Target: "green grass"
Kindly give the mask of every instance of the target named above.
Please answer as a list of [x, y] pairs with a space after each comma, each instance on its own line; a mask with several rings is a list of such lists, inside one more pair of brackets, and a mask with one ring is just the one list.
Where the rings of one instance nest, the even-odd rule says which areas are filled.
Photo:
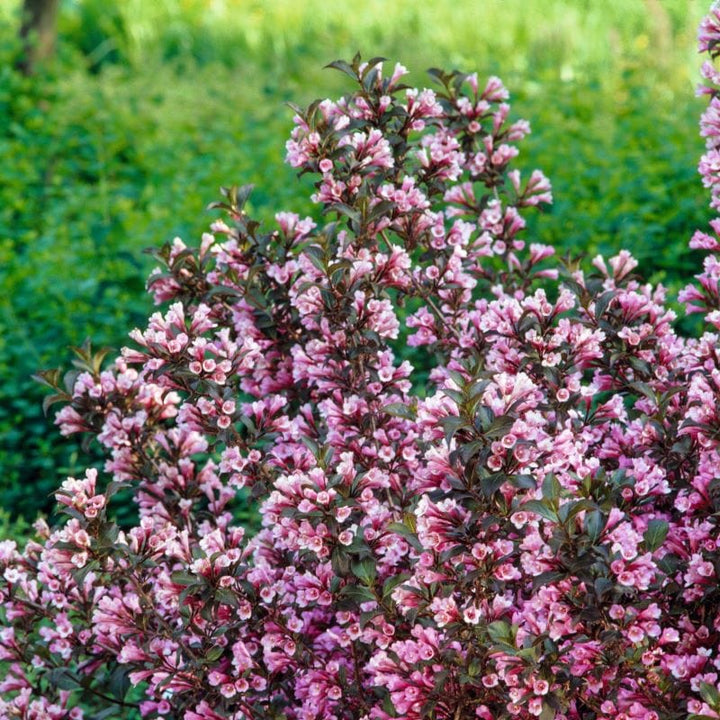
[[16, 53], [17, 0], [0, 3], [0, 479], [2, 506], [30, 518], [49, 507], [48, 495], [64, 475], [79, 472], [88, 461], [73, 441], [61, 440], [40, 411], [42, 392], [28, 377], [39, 368], [69, 363], [68, 347], [91, 335], [98, 343], [120, 347], [129, 329], [142, 323], [152, 309], [142, 285], [152, 264], [142, 250], [179, 235], [192, 242], [211, 220], [204, 210], [221, 185], [255, 183], [251, 209], [266, 221], [280, 208], [308, 212], [308, 182], [299, 182], [282, 160], [292, 114], [285, 104], [340, 94], [347, 88], [342, 75], [321, 68], [337, 57], [384, 55], [410, 67], [412, 83], [426, 83], [423, 71], [430, 66], [458, 67], [503, 77], [514, 96], [514, 116], [529, 118], [535, 131], [521, 149], [520, 167], [541, 167], [554, 182], [555, 207], [531, 219], [528, 236], [576, 253], [610, 253], [626, 246], [640, 257], [645, 275], [678, 288], [699, 261], [685, 249], [692, 230], [709, 218], [705, 195], [694, 169], [702, 144], [696, 132], [701, 103], [692, 96], [699, 61], [694, 50], [695, 27], [707, 4], [694, 0], [535, 0], [513, 0], [321, 2], [317, 0], [178, 0], [68, 1], [62, 6], [57, 63], [35, 78], [23, 79], [10, 69]]

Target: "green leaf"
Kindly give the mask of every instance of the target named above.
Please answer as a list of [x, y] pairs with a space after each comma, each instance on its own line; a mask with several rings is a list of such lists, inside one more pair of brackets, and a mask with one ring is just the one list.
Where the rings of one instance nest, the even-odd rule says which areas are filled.
[[505, 416], [501, 416], [495, 419], [485, 430], [485, 434], [490, 437], [500, 437], [506, 435], [515, 423], [515, 419], [511, 416], [507, 415]]
[[351, 572], [366, 585], [371, 588], [377, 576], [377, 570], [375, 561], [369, 558], [351, 564]]
[[495, 642], [501, 642], [511, 644], [513, 640], [511, 633], [511, 629], [509, 625], [506, 621], [499, 620], [491, 623], [487, 626], [487, 631], [491, 640]]
[[503, 473], [495, 473], [483, 478], [480, 482], [480, 487], [483, 495], [489, 498], [493, 496], [504, 483], [508, 481], [509, 477]]
[[312, 439], [306, 436], [301, 436], [300, 441], [308, 448], [315, 458], [318, 458], [320, 451], [318, 444]]
[[212, 663], [218, 660], [222, 656], [225, 651], [225, 648], [221, 646], [215, 646], [205, 653], [203, 659], [208, 663]]
[[543, 587], [553, 583], [561, 581], [567, 577], [567, 573], [555, 571], [545, 571], [533, 578], [533, 587], [536, 588]]
[[649, 521], [647, 529], [643, 535], [646, 549], [651, 552], [655, 551], [662, 545], [666, 538], [669, 530], [669, 526], [667, 522], [662, 520], [654, 519]]
[[594, 510], [585, 516], [583, 524], [585, 532], [593, 543], [599, 539], [606, 525], [607, 519], [603, 513], [598, 510]]
[[559, 519], [557, 513], [544, 501], [532, 500], [523, 504], [521, 507], [524, 511], [532, 512], [538, 514], [542, 517], [553, 522], [558, 522]]
[[311, 245], [305, 248], [304, 253], [308, 258], [315, 268], [322, 272], [326, 272], [327, 264], [325, 256], [325, 251], [319, 245]]
[[227, 588], [218, 588], [215, 592], [215, 597], [216, 601], [222, 604], [227, 605], [234, 607], [238, 607], [238, 599], [236, 593]]
[[343, 598], [351, 599], [359, 604], [377, 599], [368, 587], [361, 585], [345, 585], [340, 592], [340, 597]]
[[183, 571], [176, 571], [171, 574], [170, 578], [172, 583], [179, 585], [188, 586], [198, 583], [201, 579], [199, 577], [191, 573]]
[[51, 686], [60, 690], [75, 690], [81, 687], [81, 682], [66, 668], [61, 667], [57, 668], [54, 668], [47, 673], [47, 679]]
[[453, 415], [440, 418], [440, 423], [442, 426], [445, 433], [445, 440], [449, 443], [454, 434], [461, 428], [466, 427], [466, 421], [461, 417]]
[[382, 409], [387, 414], [409, 420], [415, 419], [415, 412], [409, 405], [402, 403], [390, 403], [390, 404], [383, 406]]
[[720, 692], [715, 686], [701, 681], [699, 684], [699, 692], [704, 701], [714, 710], [720, 709]]
[[405, 573], [389, 578], [383, 585], [382, 594], [382, 598], [385, 599], [389, 597], [396, 588], [410, 578], [409, 574]]
[[360, 211], [344, 203], [335, 203], [327, 209], [329, 211], [334, 211], [341, 215], [345, 216], [354, 223], [359, 223], [361, 219]]
[[335, 69], [339, 71], [344, 73], [353, 79], [357, 79], [357, 74], [350, 64], [345, 61], [341, 60], [336, 60], [323, 67], [327, 69]]
[[654, 390], [645, 382], [637, 381], [629, 384], [629, 388], [646, 397], [654, 403], [657, 401], [657, 396]]
[[560, 521], [564, 523], [572, 519], [579, 513], [583, 511], [591, 511], [596, 509], [596, 505], [588, 499], [582, 499], [576, 502], [567, 502], [560, 507], [558, 514]]
[[130, 682], [129, 675], [130, 669], [126, 666], [118, 666], [111, 672], [108, 682], [108, 687], [112, 695], [117, 699], [123, 701], [130, 687]]
[[556, 477], [553, 473], [548, 473], [545, 478], [542, 485], [542, 492], [544, 500], [557, 501], [560, 497], [562, 487]]

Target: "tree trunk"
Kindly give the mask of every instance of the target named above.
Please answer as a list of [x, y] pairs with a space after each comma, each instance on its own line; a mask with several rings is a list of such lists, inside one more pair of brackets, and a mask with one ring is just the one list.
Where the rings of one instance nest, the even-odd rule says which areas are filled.
[[28, 76], [33, 73], [38, 64], [54, 53], [57, 29], [57, 17], [60, 0], [23, 0], [22, 19], [20, 34], [23, 44], [23, 54], [18, 64], [19, 69]]

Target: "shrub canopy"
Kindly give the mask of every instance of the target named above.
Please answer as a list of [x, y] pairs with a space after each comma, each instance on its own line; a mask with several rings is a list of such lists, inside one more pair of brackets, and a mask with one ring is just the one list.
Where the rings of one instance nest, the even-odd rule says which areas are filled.
[[[705, 319], [707, 330], [698, 340], [678, 336], [661, 287], [642, 285], [629, 252], [594, 261], [592, 270], [553, 260], [553, 248], [523, 240], [524, 212], [552, 201], [549, 182], [538, 170], [524, 175], [512, 166], [528, 123], [508, 121], [507, 92], [499, 80], [433, 70], [438, 90], [406, 88], [402, 65], [385, 74], [380, 60], [333, 63], [357, 84], [353, 95], [299, 109], [287, 152], [289, 164], [317, 178], [313, 199], [324, 211], [323, 225], [282, 211], [267, 232], [243, 210], [250, 188], [228, 189], [219, 207], [227, 213], [193, 249], [178, 239], [157, 253], [163, 265], [149, 278], [150, 291], [167, 309], [154, 314], [107, 370], [88, 346], [78, 351], [78, 370], [63, 390], [59, 372], [43, 374], [65, 405], [57, 417], [63, 434], [88, 433], [107, 453], [105, 472], [67, 480], [56, 494], [69, 519], [57, 530], [38, 523], [39, 538], [21, 552], [13, 541], [0, 543], [4, 627], [0, 631], [0, 656], [7, 664], [0, 718], [78, 718], [137, 708], [143, 717], [361, 720], [396, 718], [643, 718], [720, 717], [720, 608], [717, 583], [720, 445], [720, 241], [699, 231], [690, 245], [708, 252], [703, 270], [680, 299]], [[702, 126], [709, 147], [699, 166], [716, 210], [720, 205], [720, 99], [712, 88]], [[136, 527], [120, 529], [113, 520], [112, 496], [130, 488], [140, 513]], [[234, 521], [234, 507], [247, 495], [260, 501], [261, 529], [251, 537]], [[720, 53], [720, 10], [712, 10], [701, 26], [700, 46], [714, 58]], [[395, 359], [406, 344], [425, 354], [432, 366], [427, 393], [409, 362]], [[720, 79], [709, 62], [703, 73], [713, 87]]]

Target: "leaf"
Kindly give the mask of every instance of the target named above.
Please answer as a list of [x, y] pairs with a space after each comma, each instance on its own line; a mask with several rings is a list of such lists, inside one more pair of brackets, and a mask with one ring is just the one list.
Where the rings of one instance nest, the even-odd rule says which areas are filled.
[[557, 501], [559, 498], [561, 493], [562, 487], [553, 473], [548, 473], [545, 478], [542, 485], [542, 490], [543, 498], [552, 501]]
[[463, 392], [449, 388], [444, 388], [442, 392], [454, 401], [456, 405], [461, 406], [464, 404], [466, 398]]
[[30, 376], [33, 380], [54, 390], [60, 389], [60, 384], [62, 372], [60, 369], [50, 369], [48, 370], [41, 370]]
[[382, 598], [384, 599], [388, 598], [396, 588], [410, 578], [409, 574], [405, 573], [390, 578], [383, 583]]
[[344, 203], [335, 203], [327, 209], [329, 211], [334, 211], [341, 215], [347, 216], [351, 222], [359, 224], [361, 219], [360, 211]]
[[305, 436], [301, 436], [300, 441], [308, 448], [315, 458], [319, 457], [320, 451], [319, 446], [314, 440], [310, 438]]
[[171, 574], [170, 578], [172, 583], [179, 585], [188, 586], [193, 585], [199, 582], [200, 578], [197, 576], [191, 573], [183, 571], [176, 571]]
[[532, 500], [525, 503], [521, 506], [524, 511], [532, 512], [539, 515], [544, 518], [553, 522], [558, 522], [558, 514], [550, 506], [545, 503], [545, 501]]
[[442, 426], [445, 433], [445, 440], [449, 443], [455, 433], [461, 428], [466, 427], [466, 421], [461, 417], [453, 415], [440, 418], [440, 423]]
[[720, 693], [715, 686], [705, 682], [701, 682], [699, 685], [699, 691], [702, 698], [713, 710], [720, 709]]
[[119, 536], [120, 529], [116, 523], [104, 523], [99, 536], [99, 540], [103, 546], [110, 547], [116, 542]]
[[646, 383], [641, 381], [636, 381], [638, 382], [633, 382], [628, 385], [629, 388], [646, 397], [654, 403], [656, 403], [657, 398], [656, 394], [652, 388]]
[[61, 512], [72, 517], [80, 522], [83, 526], [87, 526], [87, 520], [83, 514], [75, 508], [71, 506], [63, 506], [59, 508]]
[[215, 646], [206, 652], [203, 659], [208, 663], [213, 663], [219, 659], [223, 654], [225, 652], [225, 648], [221, 646]]
[[649, 521], [647, 529], [643, 535], [646, 549], [651, 552], [655, 551], [662, 545], [666, 538], [669, 530], [669, 525], [666, 521], [655, 519]]
[[609, 291], [604, 293], [598, 297], [595, 303], [595, 318], [598, 318], [604, 314], [608, 307], [611, 301], [616, 295], [615, 291]]
[[324, 273], [326, 270], [327, 264], [325, 258], [325, 251], [319, 245], [310, 245], [303, 251], [313, 265], [317, 269]]
[[403, 523], [410, 529], [412, 533], [416, 533], [417, 529], [417, 517], [414, 513], [410, 512], [405, 512], [403, 516]]
[[495, 419], [485, 430], [485, 434], [490, 437], [500, 437], [505, 435], [511, 429], [515, 422], [515, 418], [509, 416], [501, 416]]
[[668, 553], [662, 558], [655, 560], [655, 563], [660, 570], [667, 575], [670, 576], [674, 575], [683, 564], [683, 562], [678, 556]]
[[568, 502], [561, 506], [558, 515], [560, 520], [564, 523], [572, 519], [579, 513], [583, 511], [591, 511], [596, 509], [596, 505], [588, 499], [583, 499], [576, 502]]
[[531, 475], [525, 474], [520, 474], [511, 477], [509, 481], [513, 486], [522, 489], [534, 489], [537, 487], [535, 479]]
[[103, 362], [107, 355], [113, 352], [112, 348], [107, 347], [103, 347], [94, 354], [91, 359], [91, 363], [93, 371], [95, 375], [99, 375], [101, 371]]
[[43, 398], [42, 406], [43, 414], [47, 417], [49, 409], [52, 405], [61, 402], [68, 402], [71, 398], [67, 394], [63, 393], [57, 393]]
[[130, 682], [129, 675], [130, 669], [126, 666], [117, 666], [112, 672], [108, 680], [108, 687], [112, 696], [121, 701], [124, 699], [130, 687]]
[[507, 622], [500, 620], [490, 623], [487, 627], [487, 631], [491, 640], [495, 642], [501, 642], [510, 644], [514, 641], [511, 635], [511, 629]]
[[82, 585], [85, 579], [89, 573], [97, 571], [100, 567], [100, 562], [97, 560], [92, 560], [87, 563], [81, 568], [71, 571], [76, 584]]
[[367, 586], [372, 586], [377, 576], [377, 570], [375, 561], [369, 558], [351, 564], [351, 572]]
[[507, 475], [503, 473], [494, 473], [482, 479], [480, 483], [481, 491], [484, 496], [489, 498], [493, 496], [508, 479]]
[[358, 604], [375, 600], [375, 597], [368, 587], [360, 585], [345, 585], [340, 592], [340, 597], [354, 600]]
[[650, 363], [639, 358], [635, 356], [628, 356], [628, 362], [633, 369], [639, 373], [645, 376], [652, 376], [653, 372]]
[[427, 70], [428, 74], [442, 84], [446, 84], [445, 83], [447, 76], [446, 72], [443, 70], [438, 68], [432, 67]]
[[613, 581], [606, 577], [598, 577], [594, 583], [594, 588], [598, 599], [602, 600], [603, 596], [607, 594], [614, 586]]
[[54, 668], [47, 674], [47, 679], [51, 686], [60, 690], [74, 690], [82, 686], [80, 682], [66, 667], [60, 667]]
[[367, 74], [368, 71], [373, 68], [379, 64], [387, 61], [388, 59], [383, 56], [375, 56], [366, 62], [366, 67], [363, 74]]
[[495, 416], [491, 408], [483, 405], [478, 408], [473, 423], [478, 432], [484, 433], [486, 429], [491, 425], [495, 418]]
[[583, 522], [585, 532], [594, 544], [600, 537], [606, 525], [607, 519], [603, 513], [598, 510], [594, 510], [586, 515]]
[[561, 581], [567, 577], [566, 573], [555, 571], [546, 571], [533, 578], [533, 586], [535, 589], [546, 586], [553, 583]]
[[467, 384], [467, 380], [464, 375], [456, 370], [449, 369], [447, 372], [448, 375], [459, 388], [464, 388]]
[[111, 705], [111, 706], [100, 711], [95, 714], [88, 716], [88, 720], [103, 720], [112, 719], [117, 713], [117, 708], [115, 705]]
[[339, 71], [344, 73], [353, 79], [357, 80], [357, 74], [351, 65], [345, 61], [341, 60], [336, 60], [323, 67], [326, 69], [335, 69]]
[[245, 184], [236, 189], [235, 193], [234, 202], [237, 209], [242, 209], [246, 203], [254, 189], [254, 184]]
[[238, 597], [234, 592], [227, 588], [220, 587], [215, 592], [215, 597], [216, 601], [222, 604], [227, 605], [234, 607], [238, 607]]
[[451, 463], [453, 460], [452, 454], [458, 453], [461, 459], [463, 465], [467, 465], [473, 457], [482, 451], [486, 447], [487, 443], [485, 439], [479, 439], [463, 445], [451, 454]]
[[475, 379], [466, 389], [467, 394], [470, 399], [476, 398], [481, 395], [487, 388], [491, 381], [487, 379]]
[[409, 420], [415, 420], [415, 411], [408, 405], [404, 403], [390, 403], [390, 404], [383, 406], [382, 409], [387, 414]]
[[114, 496], [119, 490], [125, 488], [129, 486], [129, 483], [126, 481], [120, 481], [114, 480], [109, 482], [106, 486], [104, 494], [107, 500]]

